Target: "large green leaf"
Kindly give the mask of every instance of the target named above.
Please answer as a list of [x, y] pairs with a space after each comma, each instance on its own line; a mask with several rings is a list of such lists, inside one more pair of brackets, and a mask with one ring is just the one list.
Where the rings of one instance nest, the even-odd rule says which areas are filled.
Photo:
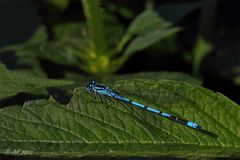
[[23, 107], [19, 106], [6, 107], [0, 110], [0, 153], [4, 154], [23, 155], [54, 156], [67, 156], [71, 157], [92, 156], [161, 156], [188, 157], [240, 157], [240, 106], [236, 104], [224, 96], [201, 87], [192, 85], [182, 82], [164, 80], [160, 81], [148, 80], [134, 80], [132, 81], [120, 81], [115, 84], [113, 88], [123, 95], [131, 99], [183, 118], [199, 123], [204, 129], [218, 136], [212, 136], [186, 127], [145, 111], [121, 102], [104, 99], [100, 101], [83, 88], [76, 89], [74, 95], [69, 104], [65, 106], [58, 103], [51, 98], [48, 100], [42, 100], [25, 103]]
[[73, 84], [73, 82], [72, 81], [52, 80], [32, 75], [25, 72], [21, 72], [13, 71], [8, 70], [1, 62], [0, 64], [0, 99], [6, 98], [12, 96], [13, 96], [21, 92], [29, 92], [36, 91], [36, 90], [48, 87], [52, 87], [68, 85]]

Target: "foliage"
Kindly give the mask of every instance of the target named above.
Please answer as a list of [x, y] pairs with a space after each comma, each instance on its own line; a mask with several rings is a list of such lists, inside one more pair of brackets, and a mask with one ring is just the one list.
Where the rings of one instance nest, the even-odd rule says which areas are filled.
[[3, 52], [7, 52], [14, 51], [18, 59], [17, 63], [20, 65], [30, 66], [28, 67], [32, 69], [28, 71], [43, 76], [44, 74], [44, 73], [41, 68], [39, 58], [47, 56], [42, 54], [41, 55], [40, 49], [42, 44], [46, 43], [48, 38], [48, 36], [44, 27], [40, 27], [33, 35], [30, 39], [23, 44], [16, 44], [0, 48], [0, 53]]
[[212, 50], [212, 46], [205, 40], [203, 38], [199, 37], [197, 40], [197, 42], [193, 51], [193, 61], [192, 74], [196, 76], [196, 74], [197, 76], [199, 71], [199, 67], [201, 63], [201, 62], [206, 55]]
[[[40, 27], [29, 41], [23, 44], [10, 46], [1, 49], [0, 51], [15, 51], [16, 55], [20, 58], [21, 62], [36, 68], [39, 68], [39, 59], [45, 59], [60, 64], [77, 67], [89, 74], [99, 78], [103, 78], [116, 72], [131, 56], [165, 38], [175, 34], [179, 31], [179, 27], [174, 27], [171, 23], [162, 19], [153, 9], [147, 9], [135, 18], [129, 26], [124, 35], [123, 32], [123, 27], [117, 20], [115, 17], [106, 12], [101, 13], [99, 7], [99, 1], [90, 0], [88, 1], [83, 1], [84, 12], [86, 16], [87, 22], [62, 24], [58, 25], [53, 28], [54, 37], [53, 40], [48, 40], [48, 34], [44, 27]], [[109, 23], [114, 24], [110, 27], [103, 24], [109, 24]], [[112, 36], [113, 32], [116, 36]], [[106, 36], [110, 38], [106, 39], [105, 40]], [[102, 16], [103, 13], [104, 19]]]
[[198, 123], [207, 131], [201, 132], [186, 127], [148, 112], [120, 102], [103, 98], [103, 102], [96, 98], [87, 91], [81, 88], [76, 89], [73, 97], [68, 105], [64, 106], [55, 101], [51, 98], [48, 100], [38, 100], [25, 103], [23, 107], [15, 106], [4, 108], [0, 110], [0, 125], [1, 129], [0, 144], [0, 150], [1, 154], [24, 155], [53, 156], [67, 156], [71, 157], [94, 156], [156, 156], [201, 157], [238, 157], [240, 148], [239, 106], [224, 96], [201, 87], [182, 82], [166, 80], [134, 80], [132, 81], [119, 81], [113, 86], [114, 90], [131, 99], [153, 107]]
[[70, 2], [70, 0], [45, 0], [45, 1], [54, 6], [60, 10], [61, 10], [61, 11], [66, 9], [68, 6]]
[[[12, 71], [8, 70], [4, 65], [0, 63], [0, 89], [1, 87], [0, 94], [0, 100], [8, 97], [13, 96], [19, 93], [24, 92], [30, 92], [38, 90], [43, 88], [50, 87], [57, 87], [61, 86], [70, 85], [74, 83], [72, 81], [56, 80], [52, 80], [36, 76], [26, 73], [22, 72]], [[40, 92], [39, 90], [38, 94]]]
[[240, 86], [240, 66], [238, 66], [233, 69], [233, 73], [237, 74], [233, 79], [234, 83], [239, 86]]
[[196, 43], [192, 52], [193, 53], [185, 53], [185, 55], [184, 55], [186, 59], [187, 60], [192, 62], [192, 73], [194, 76], [198, 76], [199, 75], [199, 71], [202, 60], [206, 57], [206, 55], [210, 53], [211, 50], [212, 52], [212, 45], [204, 39], [202, 37], [198, 37]]
[[236, 76], [238, 77], [234, 78], [234, 83], [239, 86], [240, 86], [240, 76]]

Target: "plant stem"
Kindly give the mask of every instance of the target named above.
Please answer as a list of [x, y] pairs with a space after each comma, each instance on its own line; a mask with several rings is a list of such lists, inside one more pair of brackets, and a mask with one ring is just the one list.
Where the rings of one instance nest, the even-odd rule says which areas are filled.
[[91, 38], [94, 46], [94, 50], [98, 57], [100, 55], [104, 55], [108, 54], [107, 47], [108, 49], [104, 30], [102, 17], [100, 11], [100, 0], [82, 0], [83, 7], [85, 16], [86, 16], [88, 26]]

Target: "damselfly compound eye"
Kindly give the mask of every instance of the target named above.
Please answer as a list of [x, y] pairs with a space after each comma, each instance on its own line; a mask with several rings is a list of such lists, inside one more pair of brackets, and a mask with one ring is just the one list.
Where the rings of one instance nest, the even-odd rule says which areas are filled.
[[96, 81], [95, 80], [91, 80], [86, 87], [87, 90], [92, 91], [96, 84]]

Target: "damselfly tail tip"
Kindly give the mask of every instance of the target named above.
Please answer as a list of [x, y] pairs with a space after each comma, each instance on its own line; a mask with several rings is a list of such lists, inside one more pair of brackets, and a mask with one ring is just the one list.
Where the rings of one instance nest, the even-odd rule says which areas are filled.
[[193, 122], [187, 122], [187, 126], [195, 129], [199, 129], [200, 131], [201, 128], [202, 127], [197, 124]]

